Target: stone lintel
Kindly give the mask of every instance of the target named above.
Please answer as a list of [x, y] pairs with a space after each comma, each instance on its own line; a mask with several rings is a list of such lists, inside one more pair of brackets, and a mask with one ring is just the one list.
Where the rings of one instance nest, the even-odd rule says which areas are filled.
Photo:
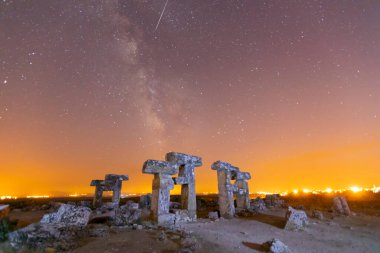
[[129, 180], [129, 179], [128, 175], [124, 175], [110, 174], [106, 174], [105, 179], [107, 181], [117, 181], [115, 180], [124, 181]]
[[174, 163], [178, 165], [183, 165], [190, 164], [196, 167], [202, 166], [202, 158], [197, 156], [190, 155], [182, 153], [174, 152], [170, 152], [166, 154], [166, 160], [172, 163]]
[[229, 163], [221, 161], [217, 161], [213, 163], [211, 167], [214, 170], [224, 170], [232, 172], [238, 172], [239, 170], [239, 168], [234, 166]]
[[249, 172], [239, 172], [241, 171], [237, 172], [236, 180], [250, 180], [251, 178], [251, 176]]
[[99, 186], [103, 184], [104, 184], [104, 180], [92, 180], [90, 184], [90, 186]]
[[146, 174], [160, 174], [173, 175], [178, 173], [178, 166], [174, 165], [167, 161], [152, 160], [148, 160], [144, 163], [143, 167], [142, 172]]

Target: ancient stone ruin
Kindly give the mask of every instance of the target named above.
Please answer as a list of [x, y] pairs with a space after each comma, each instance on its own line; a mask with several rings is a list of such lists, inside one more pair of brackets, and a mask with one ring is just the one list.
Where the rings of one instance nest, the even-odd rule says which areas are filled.
[[234, 197], [234, 193], [237, 187], [231, 183], [232, 178], [235, 178], [238, 170], [240, 169], [226, 162], [221, 161], [217, 161], [212, 164], [211, 168], [217, 171], [218, 185], [218, 200], [220, 215], [226, 218], [231, 218], [235, 215]]
[[153, 220], [160, 224], [170, 224], [174, 223], [174, 214], [169, 214], [170, 198], [170, 190], [174, 189], [174, 184], [173, 180], [171, 176], [178, 173], [178, 166], [172, 164], [167, 161], [151, 160], [147, 160], [143, 166], [142, 172], [146, 174], [153, 174], [154, 176], [152, 187], [151, 209], [151, 213]]
[[[152, 187], [151, 206], [151, 213], [152, 217], [158, 224], [165, 225], [173, 224], [178, 221], [196, 221], [196, 202], [195, 179], [194, 168], [202, 165], [202, 159], [199, 157], [181, 153], [174, 152], [166, 153], [166, 161], [152, 160], [147, 160], [143, 166], [143, 173], [148, 174], [153, 174], [154, 176]], [[169, 213], [170, 203], [170, 192], [174, 187], [175, 184], [181, 185], [181, 209], [173, 213]], [[178, 177], [170, 177], [178, 173]]]
[[178, 177], [173, 177], [174, 184], [181, 185], [181, 208], [187, 210], [189, 218], [192, 220], [196, 220], [196, 201], [195, 178], [195, 172], [194, 174], [195, 167], [198, 167], [202, 165], [202, 159], [199, 157], [185, 154], [181, 153], [171, 152], [166, 154], [166, 160], [172, 164], [179, 168]]
[[[220, 215], [226, 218], [232, 218], [235, 214], [234, 195], [236, 195], [237, 207], [240, 210], [246, 210], [250, 208], [249, 190], [248, 185], [248, 181], [251, 177], [249, 172], [241, 172], [238, 167], [236, 167], [226, 162], [221, 161], [217, 161], [212, 164], [211, 168], [217, 171], [218, 185], [218, 200]], [[230, 180], [236, 180], [234, 184]]]
[[111, 191], [113, 192], [112, 199], [112, 203], [115, 207], [119, 205], [120, 198], [121, 194], [122, 181], [128, 180], [129, 179], [128, 175], [127, 175], [106, 174], [105, 179], [103, 180], [92, 180], [90, 185], [95, 187], [95, 194], [93, 202], [94, 207], [100, 207], [102, 204], [102, 200], [103, 192], [106, 191]]

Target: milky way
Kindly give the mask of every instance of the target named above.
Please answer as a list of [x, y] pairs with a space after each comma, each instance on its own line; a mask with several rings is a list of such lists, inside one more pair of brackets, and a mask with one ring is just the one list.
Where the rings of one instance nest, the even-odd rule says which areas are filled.
[[198, 191], [216, 191], [216, 176], [208, 165], [219, 159], [229, 161], [254, 175], [250, 186], [255, 190], [283, 190], [292, 187], [339, 187], [356, 184], [365, 186], [375, 184], [380, 152], [380, 3], [376, 1], [185, 1], [169, 0], [156, 30], [166, 0], [72, 1], [45, 0], [25, 1], [2, 0], [0, 4], [0, 155], [0, 193], [9, 194], [73, 192], [89, 192], [88, 182], [109, 172], [129, 174], [131, 179], [126, 185], [126, 191], [136, 192], [149, 190], [151, 177], [141, 175], [141, 166], [147, 158], [161, 159], [169, 150], [203, 156], [205, 165], [197, 170]]

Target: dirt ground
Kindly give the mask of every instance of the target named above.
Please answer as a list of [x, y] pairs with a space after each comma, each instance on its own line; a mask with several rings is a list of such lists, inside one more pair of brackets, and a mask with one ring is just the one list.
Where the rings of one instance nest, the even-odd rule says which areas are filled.
[[[206, 218], [208, 212], [217, 210], [216, 196], [202, 196], [198, 213], [198, 222], [181, 225], [181, 229], [196, 239], [199, 253], [246, 252], [263, 252], [267, 250], [261, 246], [266, 241], [276, 238], [284, 243], [295, 253], [331, 253], [336, 252], [343, 253], [380, 253], [380, 194], [375, 194], [360, 200], [353, 196], [347, 196], [350, 205], [355, 214], [349, 217], [333, 216], [329, 210], [331, 206], [332, 196], [326, 197], [288, 197], [284, 200], [293, 207], [303, 206], [310, 217], [310, 211], [316, 208], [322, 211], [325, 217], [322, 221], [315, 219], [309, 218], [309, 225], [306, 230], [296, 232], [284, 230], [286, 208], [269, 209], [263, 213], [241, 218], [236, 218], [229, 220], [222, 219], [214, 222]], [[184, 240], [180, 231], [161, 230], [144, 228], [140, 230], [124, 229], [114, 231], [104, 237], [95, 238], [91, 237], [80, 240], [79, 247], [71, 252], [82, 253], [88, 252], [95, 253], [129, 252], [144, 253], [169, 253], [178, 252]], [[15, 221], [15, 229], [22, 227], [34, 222], [38, 222], [46, 211], [38, 208], [46, 204], [51, 200], [36, 201], [31, 202], [27, 201], [15, 201], [10, 203], [13, 209], [10, 214], [10, 219]], [[68, 202], [64, 198], [61, 202]], [[137, 202], [138, 198], [132, 200]]]
[[[310, 223], [306, 230], [296, 232], [283, 230], [284, 223], [285, 209], [271, 210], [265, 213], [245, 218], [236, 218], [229, 220], [222, 220], [213, 222], [207, 219], [201, 219], [196, 223], [183, 225], [183, 230], [192, 231], [199, 243], [199, 248], [197, 252], [203, 253], [240, 252], [266, 252], [261, 244], [275, 237], [285, 243], [293, 252], [297, 253], [331, 253], [335, 252], [356, 253], [364, 252], [373, 253], [380, 253], [380, 217], [358, 215], [351, 217], [338, 217], [333, 219], [327, 218], [323, 221], [309, 219]], [[160, 252], [164, 253], [177, 252], [180, 242], [178, 237], [168, 235], [167, 239], [163, 241], [158, 240], [158, 231], [152, 231], [140, 230], [123, 232], [104, 238], [93, 239], [73, 252], [79, 253], [90, 252], [94, 253], [107, 252]]]

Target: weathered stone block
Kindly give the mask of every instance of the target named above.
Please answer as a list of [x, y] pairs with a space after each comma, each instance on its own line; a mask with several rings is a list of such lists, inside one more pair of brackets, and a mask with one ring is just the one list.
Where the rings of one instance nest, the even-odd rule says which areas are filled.
[[197, 156], [190, 155], [182, 153], [175, 152], [171, 152], [166, 154], [166, 160], [172, 163], [179, 165], [191, 164], [196, 167], [201, 166], [202, 166], [202, 158]]
[[152, 160], [148, 160], [144, 163], [143, 167], [142, 172], [146, 174], [160, 174], [173, 175], [178, 173], [178, 166], [174, 165], [167, 161]]
[[89, 220], [91, 213], [91, 209], [86, 207], [80, 207], [72, 205], [66, 204], [62, 204], [64, 205], [61, 205], [57, 212], [49, 214], [44, 215], [40, 222], [40, 223], [45, 224], [63, 224], [66, 226], [76, 226], [81, 227], [86, 226]]
[[285, 217], [286, 219], [285, 229], [288, 230], [304, 230], [308, 224], [308, 219], [306, 213], [303, 211], [294, 209], [291, 207], [289, 207]]

